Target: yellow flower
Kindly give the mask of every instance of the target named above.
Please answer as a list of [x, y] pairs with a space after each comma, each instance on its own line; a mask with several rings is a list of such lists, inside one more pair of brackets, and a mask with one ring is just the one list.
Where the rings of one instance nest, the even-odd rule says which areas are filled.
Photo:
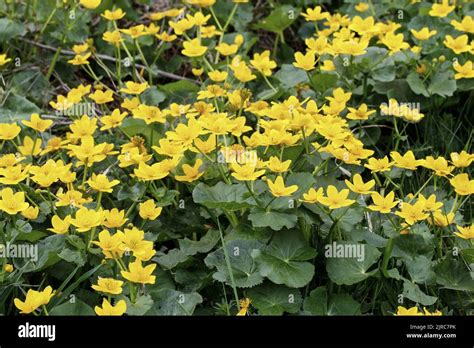
[[432, 213], [432, 218], [431, 215], [428, 219], [428, 222], [437, 226], [444, 227], [446, 227], [454, 222], [455, 214], [451, 212], [446, 214], [446, 213], [440, 211], [436, 211]]
[[101, 117], [100, 120], [103, 125], [100, 129], [102, 131], [118, 127], [122, 124], [122, 122], [128, 114], [125, 112], [121, 113], [119, 109], [114, 109], [111, 115], [106, 115]]
[[27, 293], [24, 301], [22, 301], [18, 298], [15, 298], [14, 301], [15, 306], [19, 309], [21, 314], [28, 314], [34, 312], [38, 308], [49, 303], [50, 299], [55, 295], [51, 286], [47, 286], [43, 291], [38, 291], [29, 289]]
[[4, 268], [3, 268], [5, 272], [10, 273], [12, 273], [14, 269], [13, 265], [12, 265], [8, 263], [7, 262], [4, 266]]
[[15, 123], [10, 124], [4, 123], [0, 123], [0, 140], [9, 140], [13, 139], [21, 132], [21, 128]]
[[120, 29], [121, 32], [129, 36], [134, 39], [136, 39], [147, 34], [145, 31], [145, 26], [142, 24], [134, 26], [133, 26], [127, 29]]
[[209, 71], [208, 75], [211, 80], [215, 82], [221, 82], [225, 81], [228, 75], [229, 74], [225, 71], [221, 71], [215, 70], [210, 72]]
[[459, 64], [460, 63], [453, 64], [453, 69], [457, 72], [454, 77], [456, 78], [454, 79], [470, 78], [474, 78], [474, 71], [473, 62], [471, 61], [465, 61], [467, 62], [463, 65]]
[[121, 294], [122, 293], [122, 289], [123, 281], [112, 279], [114, 278], [103, 278], [99, 276], [98, 278], [97, 285], [92, 285], [91, 287], [95, 290], [99, 292], [115, 295]]
[[474, 33], [474, 19], [470, 16], [464, 16], [461, 22], [455, 21], [457, 20], [453, 20], [449, 23], [453, 26], [459, 31], [461, 31], [469, 33]]
[[119, 211], [116, 207], [111, 210], [104, 210], [104, 220], [102, 224], [107, 227], [110, 228], [117, 228], [125, 224], [128, 219], [126, 218], [125, 217], [125, 213], [124, 209]]
[[346, 117], [349, 119], [354, 120], [367, 120], [371, 114], [373, 114], [377, 111], [373, 110], [368, 110], [368, 106], [364, 103], [360, 105], [358, 109], [348, 107], [349, 112]]
[[118, 47], [123, 40], [119, 30], [115, 30], [113, 31], [107, 31], [103, 33], [102, 39], [106, 42], [108, 42]]
[[70, 226], [70, 222], [71, 218], [69, 215], [62, 219], [58, 216], [54, 215], [51, 220], [52, 228], [48, 228], [48, 230], [57, 234], [64, 234], [68, 232]]
[[110, 304], [108, 300], [104, 298], [102, 303], [102, 307], [96, 306], [94, 307], [95, 313], [99, 316], [121, 316], [126, 312], [127, 308], [127, 306], [125, 300], [119, 300], [114, 307], [112, 304]]
[[142, 203], [139, 204], [139, 214], [142, 219], [153, 220], [154, 220], [160, 215], [162, 211], [162, 207], [157, 207], [153, 199], [150, 199]]
[[89, 53], [82, 55], [77, 55], [72, 59], [67, 61], [69, 63], [76, 66], [81, 65], [88, 65], [89, 63], [88, 59], [91, 57], [91, 53], [89, 51]]
[[465, 196], [465, 195], [469, 195], [474, 193], [474, 180], [469, 180], [469, 177], [467, 173], [461, 173], [463, 174], [458, 174], [451, 179], [450, 178], [450, 183], [451, 185], [454, 189], [457, 194]]
[[19, 146], [18, 149], [22, 155], [27, 156], [36, 156], [40, 154], [41, 152], [41, 148], [42, 142], [41, 138], [36, 139], [36, 141], [35, 141], [28, 136], [25, 136], [23, 140], [23, 145]]
[[148, 181], [159, 180], [169, 175], [169, 171], [164, 169], [162, 163], [156, 163], [150, 166], [143, 162], [139, 162], [138, 168], [134, 169], [134, 173], [136, 177], [140, 180], [144, 181]]
[[330, 14], [327, 12], [322, 12], [322, 10], [321, 6], [317, 6], [313, 8], [314, 9], [308, 8], [305, 13], [301, 13], [301, 14], [305, 19], [307, 21], [317, 21], [328, 18]]
[[82, 207], [76, 212], [74, 219], [71, 219], [71, 224], [75, 226], [78, 232], [86, 232], [97, 226], [101, 225], [104, 217], [104, 215], [102, 211], [89, 210], [88, 208]]
[[436, 159], [431, 156], [427, 156], [424, 161], [422, 165], [426, 168], [433, 170], [437, 176], [441, 176], [445, 177], [450, 174], [453, 170], [454, 168], [453, 166], [449, 166], [447, 161], [445, 158], [441, 157], [436, 158]]
[[367, 3], [361, 2], [356, 5], [355, 4], [355, 9], [359, 12], [364, 12], [368, 10], [369, 9], [369, 5]]
[[80, 0], [79, 3], [83, 6], [88, 9], [94, 9], [98, 7], [101, 3], [102, 0]]
[[424, 314], [421, 312], [419, 312], [418, 307], [415, 306], [408, 309], [402, 306], [398, 306], [396, 315], [399, 316], [421, 316]]
[[410, 31], [415, 38], [421, 41], [423, 41], [427, 40], [431, 37], [435, 35], [436, 35], [437, 31], [436, 30], [432, 30], [432, 32], [428, 27], [424, 27], [418, 31], [414, 30], [416, 29], [411, 29]]
[[323, 63], [320, 67], [321, 70], [324, 71], [332, 71], [336, 70], [336, 68], [334, 64], [331, 60], [327, 59], [322, 62]]
[[468, 239], [474, 239], [474, 225], [469, 225], [471, 226], [460, 227], [462, 226], [456, 226], [459, 232], [455, 232], [454, 234], [459, 237], [467, 240]]
[[141, 83], [137, 83], [132, 81], [125, 82], [126, 88], [124, 88], [120, 89], [121, 92], [129, 94], [138, 95], [142, 93], [147, 89], [149, 88], [149, 84], [146, 82]]
[[360, 174], [355, 174], [353, 178], [353, 182], [352, 184], [349, 180], [345, 180], [345, 182], [348, 188], [352, 191], [356, 193], [363, 194], [367, 194], [372, 193], [371, 189], [373, 188], [375, 184], [375, 180], [371, 180], [366, 183], [364, 183]]
[[259, 53], [255, 53], [252, 60], [250, 62], [253, 67], [261, 73], [266, 76], [270, 76], [272, 73], [272, 69], [276, 68], [277, 66], [276, 62], [272, 60], [270, 60], [270, 50], [266, 50], [260, 54]]
[[[240, 301], [240, 310], [237, 314], [237, 316], [244, 316], [247, 314], [251, 301], [249, 298], [245, 298], [241, 300]], [[235, 0], [233, 1], [236, 2]]]
[[101, 15], [101, 16], [110, 21], [113, 21], [118, 20], [124, 17], [126, 13], [120, 8], [117, 9], [113, 11], [107, 10]]
[[39, 208], [37, 207], [29, 206], [28, 208], [21, 212], [21, 215], [26, 218], [30, 220], [35, 220], [38, 216], [39, 212]]
[[308, 192], [303, 194], [303, 198], [301, 201], [308, 203], [315, 203], [319, 202], [320, 198], [323, 197], [324, 197], [324, 191], [322, 187], [319, 187], [317, 191], [313, 188], [310, 188]]
[[364, 19], [359, 16], [355, 16], [352, 20], [351, 24], [349, 25], [349, 29], [356, 32], [360, 35], [362, 36], [375, 33], [377, 29], [375, 25], [374, 17], [370, 16], [369, 16], [365, 18]]
[[381, 38], [381, 42], [389, 49], [391, 53], [395, 53], [405, 49], [409, 48], [409, 44], [405, 42], [404, 41], [404, 35], [402, 34], [396, 34], [393, 32], [389, 32]]
[[292, 162], [291, 160], [281, 161], [278, 157], [274, 156], [272, 156], [266, 164], [267, 168], [274, 172], [281, 173], [287, 172]]
[[264, 174], [266, 170], [262, 170], [254, 171], [256, 170], [256, 166], [254, 164], [248, 163], [240, 165], [236, 163], [232, 163], [231, 166], [232, 170], [234, 171], [231, 175], [238, 180], [243, 181], [253, 181]]
[[202, 75], [204, 71], [205, 70], [201, 68], [197, 69], [199, 68], [192, 68], [192, 72], [194, 76], [198, 77]]
[[119, 184], [120, 182], [119, 180], [115, 180], [109, 181], [106, 175], [102, 174], [97, 174], [93, 173], [91, 178], [87, 182], [92, 189], [99, 192], [105, 192], [110, 193], [113, 191], [113, 187]]
[[319, 198], [319, 202], [324, 205], [329, 207], [331, 209], [335, 209], [348, 206], [354, 203], [356, 200], [347, 199], [349, 193], [349, 189], [345, 189], [338, 191], [336, 187], [332, 185], [328, 185], [326, 192], [326, 196]]
[[298, 186], [297, 185], [293, 185], [286, 187], [285, 186], [284, 181], [282, 176], [278, 176], [274, 182], [271, 179], [267, 180], [267, 184], [268, 184], [270, 191], [274, 196], [279, 197], [291, 196], [294, 192], [298, 190]]
[[470, 154], [463, 150], [460, 153], [454, 152], [450, 154], [450, 157], [453, 165], [458, 168], [467, 167], [474, 161], [474, 154]]
[[90, 98], [96, 102], [98, 104], [103, 104], [108, 103], [113, 101], [113, 91], [111, 90], [107, 90], [104, 92], [100, 90], [96, 90], [93, 94], [89, 95], [89, 99]]
[[389, 161], [386, 155], [385, 157], [384, 157], [380, 159], [373, 158], [373, 157], [368, 159], [368, 164], [365, 164], [365, 167], [371, 170], [372, 173], [379, 172], [389, 171], [392, 165]]
[[377, 192], [372, 193], [371, 196], [374, 205], [367, 206], [370, 210], [377, 211], [381, 213], [390, 213], [392, 208], [396, 206], [399, 202], [394, 201], [395, 195], [393, 191], [389, 193], [384, 197]]
[[112, 235], [111, 236], [109, 230], [104, 230], [99, 233], [98, 237], [99, 241], [93, 241], [93, 243], [101, 248], [106, 258], [112, 259], [122, 256], [124, 252], [124, 248], [122, 246], [122, 241], [124, 236], [123, 232], [119, 231]]
[[228, 44], [224, 42], [222, 42], [217, 46], [215, 48], [220, 54], [224, 56], [228, 56], [234, 54], [238, 51], [239, 46], [236, 44]]
[[295, 58], [295, 62], [293, 62], [293, 65], [298, 68], [302, 69], [306, 71], [310, 71], [314, 69], [316, 64], [315, 53], [311, 51], [310, 51], [305, 54], [304, 54], [300, 52], [296, 52], [294, 56]]
[[446, 39], [443, 42], [445, 46], [452, 50], [455, 54], [460, 54], [464, 52], [468, 52], [471, 50], [471, 46], [468, 44], [469, 36], [464, 34], [455, 38], [454, 38], [450, 35], [446, 35]]
[[153, 272], [156, 267], [156, 264], [151, 264], [144, 267], [142, 265], [142, 261], [136, 259], [136, 261], [129, 263], [129, 271], [121, 271], [121, 275], [126, 279], [133, 283], [148, 284], [154, 284], [156, 277], [152, 275]]
[[0, 67], [6, 64], [12, 60], [11, 58], [7, 58], [6, 54], [0, 54]]
[[180, 52], [184, 55], [188, 57], [197, 57], [201, 56], [207, 51], [207, 47], [201, 45], [199, 39], [194, 39], [192, 40], [183, 42], [183, 45], [184, 49]]
[[193, 5], [195, 5], [201, 7], [208, 7], [214, 5], [214, 2], [215, 4], [216, 0], [186, 0], [187, 3]]
[[47, 129], [53, 124], [53, 120], [45, 120], [40, 118], [39, 114], [35, 113], [31, 115], [30, 121], [24, 120], [21, 122], [25, 125], [39, 132], [43, 132]]
[[56, 204], [56, 206], [60, 207], [64, 206], [79, 207], [83, 206], [81, 205], [92, 201], [92, 199], [83, 198], [83, 194], [79, 191], [73, 190], [68, 190], [67, 192], [63, 192], [63, 188], [60, 188], [56, 194], [59, 200]]
[[26, 210], [30, 205], [25, 201], [25, 192], [19, 192], [15, 193], [11, 188], [7, 187], [0, 191], [0, 211], [3, 211], [10, 215], [14, 215], [18, 213]]
[[401, 168], [412, 170], [416, 170], [417, 166], [423, 165], [423, 160], [416, 160], [416, 159], [412, 151], [411, 150], [407, 152], [402, 156], [398, 152], [394, 151], [391, 152], [390, 155], [394, 161], [394, 166]]
[[449, 0], [442, 0], [442, 3], [440, 4], [437, 3], [433, 4], [429, 12], [429, 15], [435, 17], [445, 17], [455, 9], [455, 5], [450, 6], [449, 4]]
[[170, 42], [174, 41], [177, 37], [177, 36], [173, 34], [173, 35], [168, 34], [167, 32], [162, 32], [164, 33], [156, 34], [155, 37], [165, 42]]
[[429, 215], [424, 212], [424, 202], [418, 200], [414, 205], [410, 204], [406, 202], [402, 202], [400, 211], [397, 211], [395, 214], [403, 218], [408, 225], [412, 225], [419, 221], [425, 220]]
[[24, 168], [20, 165], [16, 165], [12, 166], [9, 166], [5, 168], [0, 168], [0, 183], [6, 185], [15, 185], [24, 180], [28, 177], [28, 166]]
[[187, 164], [182, 165], [182, 169], [185, 175], [176, 175], [175, 178], [177, 181], [192, 182], [200, 178], [204, 173], [205, 172], [200, 172], [199, 170], [202, 164], [203, 163], [201, 159], [197, 159], [193, 167]]
[[423, 310], [424, 308], [424, 315], [427, 316], [442, 316], [442, 312], [438, 310], [437, 310], [434, 312], [429, 312], [424, 306]]
[[167, 122], [166, 121], [166, 116], [158, 107], [141, 104], [136, 108], [132, 110], [133, 116], [133, 118], [141, 119], [145, 121], [146, 124], [150, 124], [154, 122], [163, 123]]
[[435, 194], [431, 194], [428, 198], [425, 198], [423, 194], [419, 194], [418, 201], [419, 201], [423, 202], [424, 206], [423, 210], [427, 211], [434, 212], [438, 210], [443, 206], [443, 202], [437, 202], [436, 200], [436, 196]]

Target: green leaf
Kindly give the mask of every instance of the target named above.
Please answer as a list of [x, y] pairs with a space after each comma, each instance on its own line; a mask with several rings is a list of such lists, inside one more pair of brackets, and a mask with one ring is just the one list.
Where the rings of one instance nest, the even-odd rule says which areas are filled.
[[286, 312], [289, 313], [296, 313], [300, 310], [302, 301], [300, 292], [298, 289], [294, 289], [269, 283], [265, 283], [248, 291], [248, 296], [251, 300], [252, 306], [256, 308], [260, 315], [281, 315]]
[[311, 78], [310, 83], [314, 90], [321, 93], [324, 93], [333, 88], [336, 86], [338, 80], [338, 76], [336, 74], [324, 73], [316, 73], [311, 76]]
[[136, 300], [134, 304], [125, 296], [124, 296], [119, 299], [124, 299], [127, 305], [126, 314], [130, 315], [141, 316], [148, 312], [152, 307], [154, 303], [153, 298], [149, 295], [139, 295]]
[[18, 36], [22, 36], [26, 34], [26, 29], [24, 25], [24, 24], [17, 22], [10, 20], [12, 19], [4, 18], [0, 18], [0, 43], [4, 43]]
[[266, 18], [259, 20], [257, 24], [253, 25], [254, 29], [261, 29], [269, 31], [276, 33], [280, 33], [291, 25], [295, 21], [299, 14], [299, 9], [294, 7], [290, 5], [282, 5], [276, 7]]
[[262, 250], [254, 250], [251, 254], [256, 261], [261, 275], [269, 279], [276, 284], [283, 284], [287, 286], [296, 288], [304, 286], [310, 282], [314, 275], [314, 264], [305, 261], [312, 259], [316, 256], [316, 251], [308, 245], [301, 234], [298, 230], [284, 230], [276, 233], [271, 243]]
[[180, 81], [174, 82], [159, 86], [159, 89], [166, 94], [167, 98], [170, 103], [173, 102], [184, 104], [191, 102], [195, 99], [195, 95], [200, 90], [199, 86], [189, 81], [182, 80]]
[[[263, 278], [258, 271], [257, 266], [251, 255], [252, 251], [257, 249], [261, 249], [263, 244], [257, 241], [245, 240], [233, 240], [226, 244], [226, 248], [229, 258], [236, 288], [237, 287], [246, 288], [255, 286], [263, 282]], [[226, 262], [223, 248], [221, 248], [216, 251], [208, 255], [205, 259], [205, 264], [209, 267], [214, 267], [218, 270], [213, 274], [213, 278], [230, 286], [232, 285], [228, 268]]]
[[408, 271], [413, 282], [418, 283], [424, 284], [425, 283], [429, 283], [433, 280], [435, 276], [432, 265], [432, 261], [423, 255], [414, 257], [416, 258], [412, 261], [408, 260], [404, 261]]
[[423, 82], [420, 78], [419, 74], [415, 72], [413, 72], [408, 75], [406, 80], [412, 91], [416, 94], [420, 95], [420, 94], [426, 97], [429, 97], [429, 93], [426, 88], [426, 87]]
[[185, 254], [182, 250], [178, 249], [172, 249], [166, 254], [160, 255], [152, 259], [155, 261], [161, 266], [166, 269], [172, 269], [178, 265], [179, 264], [184, 262], [188, 260], [189, 256]]
[[308, 77], [305, 71], [297, 68], [290, 64], [283, 64], [278, 72], [273, 76], [280, 81], [280, 86], [285, 89], [288, 89], [298, 85], [299, 84], [308, 82]]
[[219, 240], [219, 230], [212, 229], [207, 232], [205, 236], [200, 239], [202, 240], [196, 241], [187, 239], [183, 239], [178, 241], [180, 248], [184, 254], [189, 255], [194, 255], [198, 253], [206, 253], [210, 251], [216, 244]]
[[144, 137], [149, 144], [151, 141], [151, 133], [153, 133], [153, 145], [159, 145], [159, 141], [162, 137], [161, 134], [163, 127], [163, 125], [155, 123], [148, 125], [143, 120], [139, 119], [130, 118], [126, 118], [121, 125], [121, 129], [129, 136], [133, 136], [138, 135]]
[[85, 260], [84, 256], [80, 251], [71, 249], [69, 248], [65, 248], [61, 250], [61, 251], [58, 255], [60, 258], [68, 262], [77, 264], [78, 266], [82, 266], [85, 264]]
[[117, 193], [117, 199], [120, 200], [124, 200], [129, 199], [133, 201], [137, 201], [142, 197], [146, 190], [146, 184], [142, 182], [137, 182], [136, 184], [132, 185], [120, 185], [120, 187]]
[[458, 259], [454, 259], [450, 257], [448, 257], [435, 266], [434, 270], [436, 275], [436, 279], [437, 283], [448, 289], [464, 291], [474, 291], [474, 280], [471, 276], [470, 271], [463, 261]]
[[404, 259], [409, 261], [414, 260], [418, 256], [423, 255], [430, 259], [432, 258], [433, 252], [433, 248], [431, 244], [424, 240], [423, 236], [415, 234], [409, 234], [405, 235], [399, 235], [394, 238], [394, 245], [392, 253], [392, 257], [400, 257]]
[[49, 312], [50, 315], [61, 316], [94, 316], [95, 314], [94, 310], [88, 305], [79, 299], [75, 299], [74, 303], [69, 302], [69, 301], [54, 307]]
[[[336, 243], [326, 245], [325, 250], [325, 256], [327, 257], [326, 268], [330, 279], [338, 285], [351, 285], [362, 281], [374, 274], [378, 270], [368, 272], [368, 270], [379, 258], [381, 254], [378, 249], [369, 245], [341, 241]], [[358, 250], [363, 252], [358, 255]]]
[[166, 95], [163, 91], [158, 90], [156, 86], [152, 86], [146, 90], [140, 97], [142, 103], [148, 105], [153, 106], [157, 106], [166, 99]]
[[149, 293], [155, 301], [155, 303], [152, 308], [147, 314], [152, 315], [169, 315], [173, 316], [180, 315], [192, 315], [197, 305], [203, 302], [202, 296], [195, 292], [187, 293], [170, 289], [165, 289]]
[[403, 296], [409, 299], [414, 302], [419, 303], [425, 306], [428, 306], [434, 304], [437, 300], [438, 298], [433, 296], [429, 296], [422, 292], [418, 286], [414, 283], [408, 281], [404, 281], [404, 285]]
[[193, 199], [195, 203], [201, 204], [209, 208], [218, 208], [226, 210], [238, 210], [251, 207], [255, 204], [254, 198], [247, 198], [248, 190], [244, 184], [236, 184], [228, 185], [222, 182], [218, 182], [215, 186], [208, 186], [200, 182], [193, 190]]
[[360, 303], [353, 299], [350, 294], [343, 293], [341, 294], [336, 294], [331, 296], [329, 300], [328, 307], [327, 315], [361, 315], [360, 307]]
[[303, 306], [304, 311], [312, 315], [327, 315], [327, 300], [328, 300], [326, 288], [324, 287], [318, 287], [310, 292], [309, 295], [305, 298]]
[[439, 95], [443, 97], [448, 97], [453, 95], [456, 90], [456, 81], [453, 76], [454, 76], [453, 71], [447, 71], [443, 72], [436, 72], [431, 79], [430, 84], [427, 89], [431, 94], [435, 94]]
[[297, 222], [297, 216], [293, 214], [289, 214], [273, 211], [268, 212], [264, 210], [259, 208], [254, 208], [247, 218], [252, 222], [253, 227], [259, 228], [260, 227], [269, 227], [274, 230], [278, 231], [285, 227], [287, 228], [291, 228], [295, 226]]

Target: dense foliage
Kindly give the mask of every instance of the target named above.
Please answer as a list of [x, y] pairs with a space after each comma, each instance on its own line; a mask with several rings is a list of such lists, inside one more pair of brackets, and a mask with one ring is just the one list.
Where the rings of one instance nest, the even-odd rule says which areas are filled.
[[474, 76], [474, 4], [467, 1], [432, 3], [425, 1], [258, 1], [190, 0], [184, 1], [120, 0], [0, 0], [0, 208], [0, 314], [59, 315], [268, 315], [301, 314], [319, 315], [470, 314], [474, 308], [474, 230], [472, 226], [472, 136]]

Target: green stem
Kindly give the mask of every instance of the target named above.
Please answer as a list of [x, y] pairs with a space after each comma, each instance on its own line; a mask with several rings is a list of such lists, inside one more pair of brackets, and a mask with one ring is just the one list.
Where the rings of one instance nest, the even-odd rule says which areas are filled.
[[235, 282], [233, 273], [229, 257], [225, 243], [223, 234], [221, 226], [219, 221], [219, 217], [216, 217], [217, 222], [220, 235], [220, 237], [223, 248], [224, 255], [229, 274], [234, 295], [236, 302], [237, 309], [240, 310], [240, 303], [236, 286], [235, 287]]

